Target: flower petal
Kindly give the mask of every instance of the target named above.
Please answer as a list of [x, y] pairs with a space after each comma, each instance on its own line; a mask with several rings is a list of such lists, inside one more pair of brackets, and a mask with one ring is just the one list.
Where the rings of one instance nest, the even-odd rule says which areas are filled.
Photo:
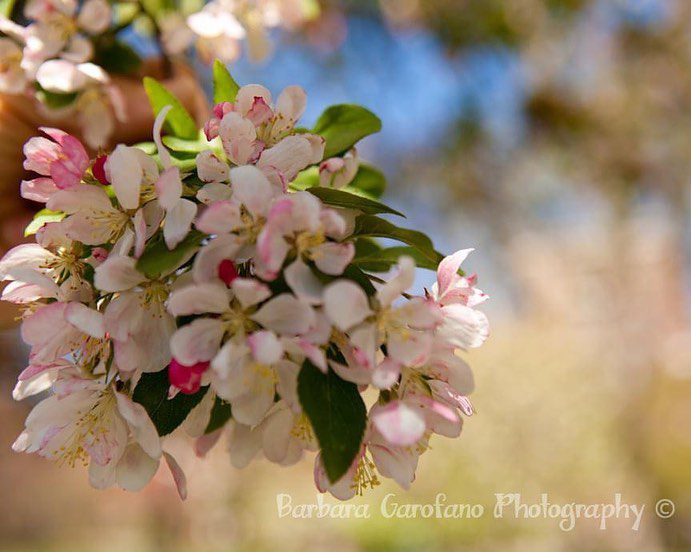
[[136, 259], [129, 257], [112, 255], [95, 269], [94, 284], [97, 289], [107, 292], [115, 292], [130, 289], [146, 280], [146, 276], [144, 275], [135, 268]]
[[199, 318], [188, 324], [179, 328], [171, 338], [170, 346], [173, 357], [183, 364], [189, 366], [202, 362], [212, 360], [218, 351], [225, 331], [222, 321], [215, 319]]
[[298, 335], [306, 332], [315, 324], [315, 313], [309, 305], [301, 301], [289, 294], [284, 293], [272, 299], [262, 306], [251, 318], [266, 328], [282, 335]]
[[180, 199], [172, 209], [167, 212], [163, 230], [164, 239], [168, 249], [173, 249], [186, 237], [190, 230], [193, 221], [197, 213], [197, 207], [195, 203], [186, 199]]
[[358, 324], [372, 314], [369, 304], [367, 296], [360, 286], [349, 280], [339, 280], [326, 287], [324, 294], [324, 310], [328, 318], [342, 331], [346, 331]]
[[424, 434], [426, 427], [425, 420], [416, 410], [411, 408], [401, 401], [393, 401], [382, 407], [377, 407], [371, 415], [372, 422], [377, 429], [389, 443], [395, 446], [410, 446], [417, 442]]
[[139, 207], [141, 182], [143, 177], [143, 170], [139, 162], [139, 157], [133, 148], [122, 145], [118, 145], [113, 152], [109, 155], [105, 165], [106, 173], [120, 205], [125, 209], [135, 209]]
[[202, 283], [200, 284], [187, 286], [177, 290], [173, 291], [168, 300], [168, 311], [174, 316], [183, 316], [195, 314], [216, 313], [220, 314], [228, 310], [228, 292], [226, 288], [218, 284], [212, 283]]
[[279, 361], [283, 355], [283, 346], [274, 333], [270, 331], [257, 331], [247, 337], [247, 343], [255, 360], [261, 364], [267, 365], [271, 365]]
[[297, 297], [309, 304], [313, 305], [317, 305], [321, 303], [324, 289], [324, 284], [317, 278], [309, 267], [299, 258], [284, 270], [284, 275], [286, 282]]
[[121, 393], [115, 393], [118, 410], [128, 424], [132, 432], [135, 439], [147, 455], [155, 459], [160, 457], [162, 452], [159, 435], [145, 408], [140, 404], [135, 402], [129, 397]]

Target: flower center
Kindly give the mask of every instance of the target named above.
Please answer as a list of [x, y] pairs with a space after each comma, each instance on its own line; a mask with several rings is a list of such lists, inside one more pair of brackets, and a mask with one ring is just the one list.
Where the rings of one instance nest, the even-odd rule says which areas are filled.
[[368, 488], [372, 489], [380, 484], [380, 482], [376, 474], [376, 469], [374, 463], [365, 455], [363, 455], [360, 460], [356, 468], [355, 475], [351, 487], [358, 496], [362, 496], [364, 492]]
[[297, 418], [290, 432], [291, 435], [299, 440], [304, 444], [309, 445], [314, 442], [315, 438], [311, 423], [303, 411]]
[[58, 464], [74, 467], [78, 461], [87, 466], [91, 456], [100, 465], [106, 465], [110, 459], [103, 449], [111, 444], [110, 439], [110, 433], [107, 426], [111, 413], [115, 407], [115, 395], [109, 391], [102, 391], [91, 408], [83, 414], [79, 418], [73, 425], [72, 431], [57, 450], [53, 454]]
[[314, 233], [310, 232], [303, 232], [297, 235], [295, 239], [295, 246], [298, 252], [298, 254], [303, 255], [310, 259], [315, 259], [315, 253], [311, 250], [325, 242], [325, 236], [322, 230]]

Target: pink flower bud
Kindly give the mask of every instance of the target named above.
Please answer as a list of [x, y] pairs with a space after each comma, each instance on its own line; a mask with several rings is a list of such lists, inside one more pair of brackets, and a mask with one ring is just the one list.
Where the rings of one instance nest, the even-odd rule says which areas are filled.
[[92, 172], [94, 176], [99, 182], [105, 186], [110, 184], [106, 175], [105, 170], [105, 164], [108, 158], [106, 155], [102, 155], [97, 157], [92, 167]]
[[202, 376], [205, 371], [209, 368], [210, 362], [200, 362], [190, 366], [185, 366], [173, 358], [170, 363], [168, 372], [169, 380], [172, 386], [178, 389], [185, 394], [194, 394], [200, 389]]
[[237, 269], [234, 263], [230, 259], [225, 259], [219, 264], [218, 269], [218, 275], [221, 280], [228, 286], [238, 277]]

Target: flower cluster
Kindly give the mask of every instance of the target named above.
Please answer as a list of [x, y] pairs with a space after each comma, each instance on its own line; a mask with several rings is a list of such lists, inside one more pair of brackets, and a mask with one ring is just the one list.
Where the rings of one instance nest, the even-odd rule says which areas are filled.
[[[16, 246], [0, 261], [0, 278], [9, 281], [1, 297], [23, 308], [22, 338], [31, 348], [29, 365], [21, 374], [13, 395], [17, 400], [51, 388], [52, 394], [34, 408], [13, 448], [71, 464], [85, 462], [93, 486], [139, 489], [151, 479], [163, 458], [184, 497], [185, 476], [174, 458], [163, 450], [162, 438], [180, 426], [196, 439], [195, 450], [202, 456], [226, 433], [232, 465], [243, 468], [259, 453], [279, 465], [295, 464], [306, 451], [316, 451], [315, 480], [318, 489], [345, 500], [388, 476], [407, 489], [432, 435], [459, 436], [463, 414], [471, 415], [472, 372], [457, 353], [481, 345], [488, 335], [488, 320], [476, 307], [487, 297], [459, 269], [471, 249], [442, 258], [422, 234], [399, 228], [375, 214], [396, 213], [358, 188], [361, 168], [353, 143], [374, 130], [376, 118], [362, 107], [331, 107], [312, 132], [295, 127], [307, 104], [303, 89], [289, 86], [275, 101], [263, 86], [250, 85], [225, 91], [229, 100], [217, 105], [198, 142], [160, 136], [164, 123], [182, 114], [167, 105], [157, 116], [150, 149], [119, 145], [109, 154], [91, 160], [78, 140], [56, 129], [43, 129], [47, 137], [34, 137], [25, 145], [26, 168], [41, 176], [22, 183], [22, 196], [47, 205], [29, 231], [36, 231], [36, 243]], [[436, 282], [420, 296], [411, 295], [416, 265], [437, 270]], [[408, 247], [382, 248], [371, 236], [404, 240]], [[388, 280], [375, 275], [393, 269]]]
[[24, 6], [23, 15], [31, 24], [22, 26], [0, 16], [0, 31], [7, 36], [0, 37], [0, 92], [18, 94], [34, 89], [38, 90], [37, 94], [45, 100], [42, 104], [48, 116], [64, 118], [75, 114], [87, 142], [92, 147], [103, 146], [112, 132], [116, 117], [123, 118], [120, 102], [106, 72], [99, 66], [92, 63], [94, 56], [93, 40], [111, 26], [112, 8], [106, 0], [87, 0], [81, 5], [75, 0], [29, 0]]
[[40, 101], [41, 108], [49, 119], [75, 118], [88, 146], [95, 149], [105, 146], [112, 135], [117, 121], [125, 122], [124, 100], [112, 84], [112, 75], [117, 73], [132, 74], [139, 68], [141, 61], [135, 51], [117, 37], [126, 28], [152, 28], [163, 52], [169, 55], [183, 54], [194, 44], [196, 53], [207, 63], [219, 58], [228, 62], [237, 59], [241, 51], [241, 42], [246, 39], [251, 59], [260, 60], [267, 56], [271, 47], [266, 30], [279, 26], [293, 30], [319, 12], [314, 0], [213, 0], [187, 17], [183, 16], [182, 2], [163, 3], [157, 12], [147, 3], [139, 2], [96, 0], [28, 0], [24, 5], [22, 17], [30, 22], [25, 27], [0, 14], [0, 92], [11, 94], [31, 94]]
[[193, 44], [199, 56], [208, 64], [216, 58], [226, 62], [235, 61], [240, 55], [242, 42], [246, 41], [250, 58], [256, 61], [262, 61], [269, 53], [272, 46], [267, 32], [273, 28], [281, 27], [292, 30], [297, 28], [313, 17], [319, 10], [316, 0], [212, 0], [200, 10], [185, 17], [179, 11], [166, 13], [160, 19], [163, 47], [171, 54], [181, 53]]

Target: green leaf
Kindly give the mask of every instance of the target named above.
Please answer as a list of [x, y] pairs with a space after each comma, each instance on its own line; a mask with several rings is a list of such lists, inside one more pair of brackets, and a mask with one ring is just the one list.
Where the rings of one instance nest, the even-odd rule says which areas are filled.
[[235, 102], [238, 91], [240, 87], [230, 74], [226, 67], [218, 58], [213, 65], [213, 69], [214, 101], [216, 104], [224, 102]]
[[12, 14], [15, 2], [15, 0], [0, 0], [0, 14], [6, 18], [11, 19]]
[[175, 270], [187, 261], [201, 246], [201, 242], [205, 235], [198, 231], [192, 230], [185, 239], [181, 242], [173, 249], [169, 250], [162, 239], [150, 242], [136, 264], [136, 268], [149, 278], [154, 279], [170, 273]]
[[96, 41], [95, 50], [95, 58], [94, 63], [101, 66], [107, 72], [113, 74], [132, 74], [136, 72], [140, 69], [142, 63], [142, 59], [132, 47], [118, 40], [113, 35], [103, 35]]
[[294, 191], [300, 191], [319, 186], [319, 171], [318, 167], [314, 166], [300, 172], [295, 179], [289, 184], [289, 188]]
[[144, 406], [160, 436], [169, 434], [182, 424], [192, 409], [198, 405], [209, 387], [202, 387], [197, 393], [190, 395], [179, 393], [172, 399], [168, 399], [168, 391], [170, 386], [167, 369], [154, 373], [147, 373], [143, 374], [134, 390], [133, 397], [134, 401]]
[[319, 118], [314, 128], [313, 132], [325, 138], [326, 144], [324, 158], [329, 158], [345, 152], [351, 148], [362, 138], [381, 130], [381, 122], [379, 118], [366, 108], [356, 105], [343, 104], [328, 107]]
[[42, 88], [37, 82], [35, 86], [37, 90], [36, 96], [39, 101], [51, 109], [59, 109], [64, 108], [74, 103], [78, 95], [77, 93], [63, 93], [51, 92]]
[[33, 219], [25, 229], [24, 234], [25, 237], [35, 234], [45, 223], [56, 222], [62, 220], [65, 216], [64, 212], [53, 211], [46, 209], [42, 209], [34, 215]]
[[418, 250], [412, 247], [406, 246], [400, 246], [398, 247], [384, 248], [370, 254], [365, 254], [359, 255], [357, 251], [353, 263], [361, 269], [371, 272], [386, 272], [397, 263], [401, 256], [409, 256], [413, 258], [417, 267], [436, 271], [438, 264], [429, 259]]
[[323, 203], [334, 206], [339, 207], [358, 210], [371, 215], [383, 213], [393, 214], [406, 218], [402, 213], [377, 201], [342, 190], [323, 187], [312, 187], [307, 190], [320, 199]]
[[195, 139], [191, 140], [179, 138], [175, 136], [164, 136], [162, 139], [164, 145], [174, 152], [189, 153], [199, 153], [214, 148], [218, 143], [217, 141], [209, 142], [206, 138], [203, 132], [199, 132], [197, 137]]
[[215, 399], [211, 412], [210, 419], [204, 433], [207, 434], [211, 433], [223, 427], [231, 417], [232, 413], [230, 404], [217, 396]]
[[343, 380], [331, 370], [325, 375], [307, 359], [303, 364], [298, 379], [298, 393], [301, 405], [311, 423], [321, 450], [321, 457], [329, 480], [333, 483], [339, 480], [348, 470], [359, 451], [362, 443], [366, 424], [366, 407], [355, 384]]
[[362, 237], [355, 240], [355, 258], [361, 258], [374, 256], [383, 249], [374, 239], [366, 237]]
[[160, 83], [154, 79], [146, 76], [143, 80], [144, 87], [155, 115], [156, 115], [166, 106], [171, 104], [172, 107], [166, 119], [166, 127], [171, 134], [179, 138], [191, 140], [195, 139], [198, 135], [198, 128], [195, 121], [175, 96]]
[[428, 236], [421, 232], [398, 227], [388, 221], [372, 215], [361, 215], [356, 218], [353, 235], [360, 236], [388, 238], [408, 244], [419, 251], [430, 262], [437, 263], [444, 257], [435, 250], [432, 242]]
[[386, 188], [386, 179], [383, 173], [377, 169], [368, 165], [361, 164], [355, 177], [348, 187], [357, 189], [364, 193], [370, 197], [376, 199], [382, 196]]
[[155, 142], [146, 141], [148, 142], [143, 142], [137, 143], [132, 146], [144, 151], [148, 155], [157, 155], [157, 148]]

